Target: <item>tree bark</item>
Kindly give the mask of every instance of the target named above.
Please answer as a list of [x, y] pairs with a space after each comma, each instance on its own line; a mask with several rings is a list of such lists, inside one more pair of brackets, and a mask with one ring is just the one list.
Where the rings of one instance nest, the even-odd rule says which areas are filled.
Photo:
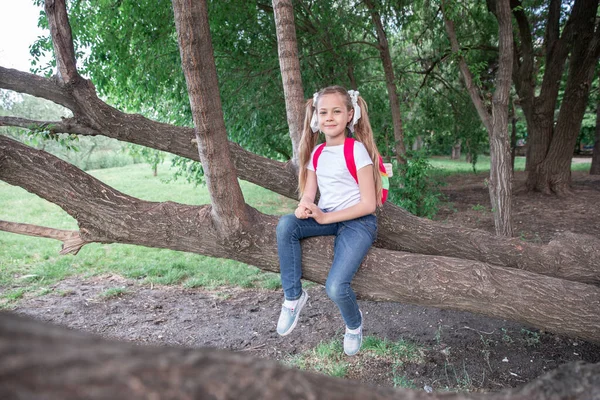
[[278, 54], [283, 84], [287, 118], [289, 129], [289, 134], [292, 142], [293, 152], [292, 164], [297, 165], [298, 161], [300, 141], [302, 135], [305, 110], [304, 103], [304, 95], [300, 70], [294, 18], [294, 12], [293, 5], [291, 0], [273, 0], [273, 6], [276, 29], [278, 48]]
[[379, 14], [375, 8], [371, 0], [364, 0], [365, 3], [371, 14], [372, 20], [375, 27], [378, 43], [378, 47], [384, 71], [386, 84], [392, 117], [393, 128], [394, 132], [396, 157], [399, 164], [406, 164], [406, 148], [405, 148], [400, 105], [398, 96], [394, 70], [387, 37]]
[[[11, 139], [0, 136], [0, 178], [10, 184], [16, 184], [60, 206], [78, 221], [81, 239], [86, 242], [123, 243], [165, 248], [237, 260], [270, 271], [279, 272], [275, 229], [277, 217], [262, 214], [247, 206], [252, 221], [237, 241], [222, 241], [210, 215], [210, 206], [188, 206], [170, 202], [156, 203], [139, 200], [119, 192], [63, 161], [42, 151], [32, 149]], [[468, 311], [495, 317], [514, 320], [552, 332], [600, 343], [600, 287], [546, 276], [510, 268], [497, 267], [479, 262], [440, 256], [435, 257], [374, 248], [370, 251], [353, 281], [353, 287], [361, 298], [378, 301], [392, 301]], [[333, 237], [319, 237], [303, 240], [303, 277], [324, 285], [333, 256]], [[69, 181], [69, 186], [61, 185], [65, 180]]]
[[[581, 235], [562, 235], [545, 246], [524, 242], [515, 238], [503, 238], [478, 230], [445, 224], [414, 216], [403, 209], [387, 202], [379, 214], [377, 247], [430, 255], [441, 255], [485, 262], [495, 265], [512, 267], [583, 282], [600, 283], [600, 239]], [[87, 135], [103, 135], [123, 141], [142, 145], [199, 161], [193, 129], [174, 126], [149, 120], [137, 114], [125, 114], [98, 99], [91, 84], [82, 80], [68, 88], [64, 88], [52, 80], [43, 78], [27, 73], [0, 67], [0, 87], [45, 98], [69, 107], [75, 113], [74, 117], [55, 122], [26, 120], [21, 118], [0, 117], [0, 125], [28, 127], [48, 124], [47, 128], [58, 133], [63, 132]], [[296, 198], [297, 175], [292, 163], [283, 163], [265, 158], [249, 152], [234, 143], [228, 144], [238, 177], [290, 198]]]
[[242, 192], [229, 153], [228, 143], [218, 85], [217, 75], [209, 26], [206, 0], [172, 0], [179, 46], [195, 128], [198, 150], [211, 200], [213, 218], [221, 239], [235, 241], [239, 232], [247, 228], [249, 222]]
[[513, 233], [511, 216], [512, 210], [512, 175], [510, 165], [510, 149], [508, 135], [508, 100], [513, 59], [512, 44], [512, 26], [510, 16], [510, 9], [506, 0], [495, 1], [495, 12], [499, 25], [499, 67], [497, 75], [497, 87], [492, 98], [491, 116], [488, 112], [479, 89], [474, 85], [472, 76], [464, 58], [459, 52], [459, 46], [453, 21], [448, 18], [445, 8], [446, 0], [442, 0], [443, 15], [447, 33], [450, 41], [453, 53], [458, 55], [459, 65], [467, 90], [488, 133], [490, 145], [490, 171], [489, 192], [493, 212], [496, 235], [511, 237]]
[[[561, 33], [561, 1], [555, 0], [550, 2], [544, 40], [545, 56], [545, 66], [543, 79], [537, 97], [535, 80], [533, 40], [529, 22], [519, 0], [511, 0], [511, 5], [518, 27], [520, 41], [513, 42], [519, 56], [515, 58], [515, 73], [513, 77], [521, 102], [528, 127], [527, 180], [526, 185], [528, 189], [548, 193], [565, 194], [569, 192], [570, 180], [570, 168], [574, 144], [581, 125], [581, 120], [589, 92], [592, 74], [600, 55], [600, 31], [593, 21], [598, 8], [598, 0], [576, 0], [571, 9], [571, 13]], [[555, 112], [561, 81], [569, 54], [571, 54], [567, 79], [567, 84], [558, 116], [555, 123]]]
[[[571, 171], [571, 162], [576, 141], [581, 128], [581, 124], [587, 103], [592, 80], [600, 52], [600, 29], [595, 33], [595, 19], [591, 15], [595, 15], [598, 5], [598, 0], [591, 0], [582, 3], [583, 13], [577, 21], [578, 32], [573, 41], [566, 87], [552, 138], [546, 155], [543, 162], [536, 167], [537, 176], [536, 187], [541, 187], [545, 189], [547, 185], [551, 191], [559, 195], [570, 193]], [[528, 178], [528, 185], [533, 188], [533, 182]], [[589, 12], [593, 12], [590, 16]]]
[[521, 387], [497, 393], [476, 394], [472, 393], [439, 393], [429, 394], [422, 391], [389, 388], [367, 385], [354, 381], [339, 379], [286, 367], [275, 361], [258, 359], [239, 353], [207, 348], [160, 347], [108, 340], [89, 334], [70, 330], [7, 313], [0, 313], [0, 397], [8, 399], [19, 398], [53, 400], [72, 398], [126, 400], [147, 399], [253, 399], [275, 400], [298, 399], [347, 399], [375, 400], [396, 399], [417, 400], [434, 399], [459, 400], [473, 399], [488, 400], [529, 399], [542, 400], [559, 399], [582, 400], [600, 397], [600, 364], [575, 363], [562, 365], [557, 369]]
[[513, 57], [512, 43], [513, 39], [511, 14], [508, 0], [501, 0], [496, 2], [496, 15], [499, 26], [499, 63], [497, 75], [496, 89], [492, 98], [492, 131], [489, 138], [490, 144], [490, 194], [493, 206], [499, 209], [493, 213], [497, 235], [509, 236], [513, 235], [512, 218], [512, 163], [508, 132], [508, 113]]
[[600, 94], [598, 97], [596, 113], [595, 143], [593, 149], [592, 164], [591, 162], [590, 173], [592, 175], [600, 175]]
[[451, 155], [451, 159], [455, 160], [459, 160], [461, 156], [462, 139], [458, 138], [455, 143], [452, 147]]
[[511, 101], [511, 111], [510, 115], [511, 127], [510, 146], [511, 154], [511, 168], [514, 178], [514, 168], [516, 155], [517, 141], [517, 127], [516, 129], [517, 122], [516, 107], [514, 101]]
[[57, 67], [58, 77], [64, 84], [68, 84], [79, 78], [79, 75], [76, 68], [76, 60], [72, 35], [65, 4], [65, 0], [45, 0], [45, 10], [49, 24]]

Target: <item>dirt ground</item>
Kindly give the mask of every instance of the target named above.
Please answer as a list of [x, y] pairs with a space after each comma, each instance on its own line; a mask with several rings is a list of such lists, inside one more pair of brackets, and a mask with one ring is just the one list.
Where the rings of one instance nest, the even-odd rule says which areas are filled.
[[[134, 342], [197, 347], [208, 346], [246, 352], [255, 356], [283, 360], [312, 348], [322, 341], [341, 340], [343, 323], [336, 308], [318, 284], [309, 288], [309, 302], [294, 333], [283, 339], [276, 334], [275, 327], [282, 299], [280, 291], [231, 289], [211, 291], [178, 287], [159, 287], [116, 276], [99, 276], [91, 279], [71, 278], [56, 284], [48, 295], [20, 300], [15, 311], [38, 319], [105, 336]], [[469, 313], [427, 308], [413, 305], [360, 301], [365, 320], [365, 334], [396, 341], [402, 339], [415, 342], [424, 349], [424, 361], [399, 365], [361, 353], [351, 361], [362, 365], [348, 376], [361, 381], [390, 386], [394, 385], [394, 377], [401, 375], [419, 389], [429, 386], [435, 390], [447, 390], [494, 391], [523, 384], [564, 363], [579, 360], [600, 363], [600, 346], [574, 339], [558, 336], [516, 323]], [[558, 232], [566, 230], [600, 236], [600, 177], [591, 177], [581, 171], [573, 174], [573, 195], [565, 199], [525, 193], [522, 189], [524, 174], [518, 172], [515, 178], [514, 217], [515, 235], [529, 241], [548, 242]], [[436, 219], [493, 232], [493, 225], [487, 189], [484, 184], [486, 175], [467, 174], [448, 178], [443, 191], [448, 200]], [[108, 288], [127, 286], [127, 294], [109, 299], [100, 297]]]

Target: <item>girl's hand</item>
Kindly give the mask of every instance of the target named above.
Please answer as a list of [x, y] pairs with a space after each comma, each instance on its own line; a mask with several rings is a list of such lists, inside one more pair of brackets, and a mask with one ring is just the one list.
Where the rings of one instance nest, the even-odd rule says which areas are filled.
[[297, 219], [307, 219], [309, 216], [310, 218], [310, 212], [305, 205], [301, 204], [297, 207], [297, 208], [294, 213]]
[[308, 204], [302, 203], [299, 205], [306, 207], [308, 210], [310, 218], [311, 217], [316, 220], [319, 224], [324, 224], [328, 223], [327, 220], [327, 213], [324, 213], [317, 205], [313, 204]]

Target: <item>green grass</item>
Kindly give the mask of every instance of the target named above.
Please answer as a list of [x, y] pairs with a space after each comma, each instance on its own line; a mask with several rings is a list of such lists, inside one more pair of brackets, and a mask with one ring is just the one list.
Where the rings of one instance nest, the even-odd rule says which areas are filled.
[[[472, 164], [466, 162], [464, 156], [457, 160], [453, 160], [446, 156], [435, 156], [428, 159], [432, 166], [437, 169], [437, 174], [447, 175], [449, 174], [473, 172]], [[476, 164], [476, 171], [479, 172], [490, 171], [490, 156], [480, 155]], [[574, 171], [589, 170], [591, 162], [591, 157], [588, 162], [577, 163], [573, 162], [570, 168]], [[515, 157], [515, 171], [523, 171], [525, 168], [525, 157]]]
[[128, 293], [127, 289], [123, 287], [115, 287], [117, 288], [112, 288], [108, 289], [101, 294], [101, 297], [107, 299], [119, 297], [124, 295]]
[[285, 364], [304, 370], [317, 372], [336, 377], [344, 378], [349, 375], [358, 376], [362, 367], [362, 360], [370, 359], [369, 366], [376, 362], [389, 366], [390, 379], [399, 386], [410, 387], [410, 383], [406, 377], [401, 376], [402, 366], [406, 363], [423, 363], [424, 349], [413, 343], [402, 340], [395, 342], [371, 336], [365, 336], [361, 350], [356, 356], [348, 357], [343, 353], [342, 341], [337, 339], [319, 343], [316, 347], [307, 351], [284, 360]]
[[[180, 284], [190, 287], [201, 287], [216, 288], [223, 286], [257, 287], [271, 289], [280, 288], [279, 274], [261, 272], [258, 268], [230, 260], [218, 259], [195, 254], [123, 244], [91, 244], [84, 246], [77, 256], [59, 254], [61, 242], [54, 240], [0, 232], [0, 306], [12, 304], [27, 293], [45, 294], [49, 292], [48, 286], [72, 275], [87, 277], [105, 273], [111, 273], [155, 284]], [[90, 174], [124, 193], [149, 201], [173, 201], [186, 204], [198, 205], [210, 203], [207, 189], [180, 181], [164, 183], [170, 176], [169, 166], [165, 163], [158, 167], [159, 176], [154, 178], [148, 164], [138, 164], [122, 167], [91, 171]], [[0, 182], [0, 220], [26, 223], [62, 229], [77, 229], [76, 221], [60, 208], [20, 188]], [[283, 214], [293, 211], [296, 202], [247, 182], [240, 181], [246, 202], [262, 212], [273, 214]]]

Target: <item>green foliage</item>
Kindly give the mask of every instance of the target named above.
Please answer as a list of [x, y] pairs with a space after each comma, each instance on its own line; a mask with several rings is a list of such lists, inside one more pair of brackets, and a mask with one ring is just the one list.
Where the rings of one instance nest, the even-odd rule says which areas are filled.
[[391, 178], [389, 196], [390, 200], [395, 204], [400, 206], [415, 215], [430, 218], [436, 215], [442, 195], [439, 189], [439, 184], [435, 179], [432, 173], [434, 169], [425, 156], [417, 152], [412, 158], [408, 159], [407, 164], [403, 165], [395, 165], [396, 174]]
[[170, 182], [181, 178], [182, 179], [189, 183], [192, 183], [197, 186], [205, 184], [203, 167], [201, 163], [190, 159], [178, 156], [174, 156], [171, 161], [171, 166], [175, 168], [175, 172], [171, 178], [166, 182]]
[[156, 175], [158, 166], [160, 164], [165, 160], [167, 153], [154, 149], [143, 146], [132, 144], [127, 144], [128, 153], [133, 157], [141, 159], [145, 162], [149, 164]]

